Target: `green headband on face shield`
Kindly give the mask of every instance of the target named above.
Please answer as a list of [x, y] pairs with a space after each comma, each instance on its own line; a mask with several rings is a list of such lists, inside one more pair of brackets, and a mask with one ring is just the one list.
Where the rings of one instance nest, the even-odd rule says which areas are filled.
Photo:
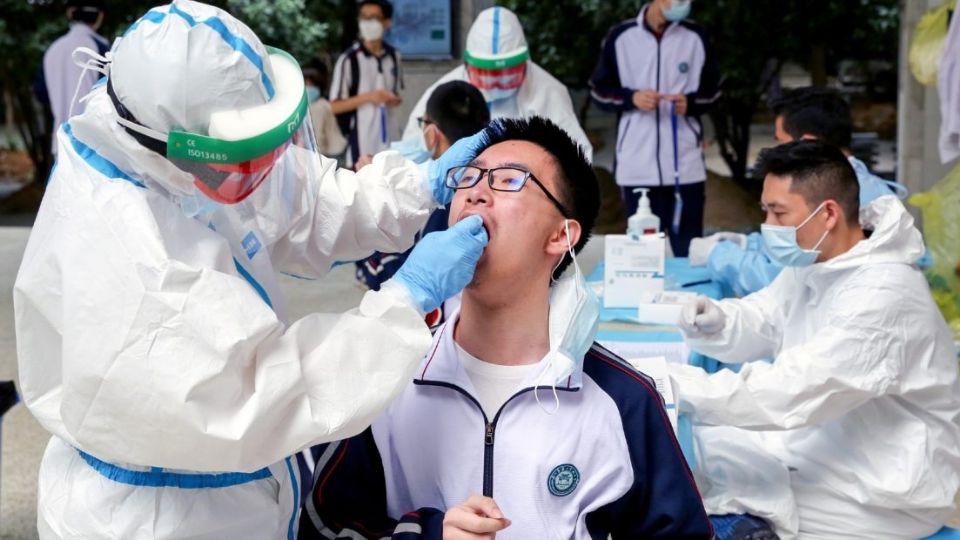
[[279, 49], [266, 47], [275, 80], [275, 94], [269, 102], [245, 109], [219, 111], [211, 114], [208, 126], [209, 135], [173, 130], [165, 134], [121, 118], [121, 124], [142, 134], [166, 143], [166, 157], [180, 169], [194, 175], [196, 186], [209, 197], [219, 202], [230, 204], [244, 199], [267, 177], [276, 162], [290, 144], [312, 145], [312, 134], [299, 132], [310, 123], [304, 121], [308, 116], [308, 99], [300, 66], [291, 55]]
[[472, 67], [482, 70], [498, 70], [517, 66], [526, 62], [529, 58], [529, 52], [527, 47], [523, 47], [515, 53], [508, 56], [494, 55], [478, 55], [472, 54], [468, 51], [464, 51], [464, 59], [465, 63]]

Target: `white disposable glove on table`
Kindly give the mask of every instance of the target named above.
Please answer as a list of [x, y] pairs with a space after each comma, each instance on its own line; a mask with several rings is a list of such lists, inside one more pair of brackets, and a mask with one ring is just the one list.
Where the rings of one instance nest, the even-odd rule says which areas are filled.
[[692, 238], [689, 247], [688, 254], [690, 267], [705, 266], [714, 247], [721, 241], [733, 242], [743, 248], [746, 246], [747, 236], [741, 233], [729, 232], [721, 232], [702, 238]]

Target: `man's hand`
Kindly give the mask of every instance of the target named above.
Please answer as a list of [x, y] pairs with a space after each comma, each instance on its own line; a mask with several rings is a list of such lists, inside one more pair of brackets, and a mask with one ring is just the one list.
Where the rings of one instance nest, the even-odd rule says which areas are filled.
[[372, 163], [373, 156], [370, 154], [364, 154], [359, 157], [354, 165], [354, 171], [358, 171], [364, 167]]
[[699, 295], [692, 301], [685, 305], [682, 309], [678, 324], [686, 338], [699, 338], [711, 335], [721, 331], [725, 327], [726, 315], [713, 301], [703, 295]]
[[712, 251], [717, 244], [722, 241], [730, 242], [736, 244], [742, 249], [746, 247], [747, 239], [746, 235], [733, 232], [719, 232], [704, 238], [692, 238], [689, 245], [688, 254], [689, 264], [693, 267], [704, 266], [709, 262], [709, 258]]
[[443, 526], [443, 540], [494, 540], [496, 532], [504, 529], [510, 525], [510, 520], [506, 519], [492, 498], [477, 496], [471, 496], [462, 504], [447, 511], [444, 517]]
[[402, 99], [394, 93], [384, 89], [369, 91], [365, 95], [368, 102], [376, 104], [383, 104], [391, 107], [398, 105], [402, 102]]
[[683, 94], [663, 94], [659, 97], [666, 101], [672, 102], [675, 106], [677, 115], [685, 116], [688, 108], [688, 103], [687, 96]]
[[427, 234], [416, 244], [404, 263], [387, 283], [397, 283], [405, 287], [421, 312], [425, 314], [437, 308], [447, 299], [453, 297], [472, 281], [476, 266], [489, 239], [481, 217], [477, 215], [471, 215], [443, 231], [437, 231]]
[[653, 111], [657, 106], [659, 98], [660, 97], [656, 91], [652, 90], [638, 90], [633, 93], [632, 102], [639, 109], [645, 111]]

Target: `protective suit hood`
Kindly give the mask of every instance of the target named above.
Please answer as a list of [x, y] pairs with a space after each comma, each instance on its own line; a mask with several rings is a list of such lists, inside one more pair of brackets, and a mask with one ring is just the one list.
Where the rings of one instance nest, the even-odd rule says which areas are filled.
[[865, 230], [874, 230], [869, 238], [862, 240], [847, 252], [825, 262], [811, 265], [807, 267], [787, 269], [796, 272], [797, 279], [816, 291], [816, 298], [830, 288], [839, 278], [838, 276], [877, 264], [899, 264], [912, 265], [923, 255], [925, 248], [921, 234], [914, 224], [914, 220], [899, 200], [892, 194], [877, 199], [860, 210], [860, 221]]
[[511, 11], [505, 8], [497, 6], [486, 9], [479, 14], [468, 32], [466, 43], [466, 50], [472, 57], [488, 59], [508, 58], [526, 51], [528, 46], [521, 23], [516, 15]]
[[925, 250], [921, 234], [914, 224], [914, 220], [899, 200], [892, 194], [878, 198], [860, 210], [860, 223], [865, 229], [874, 231], [869, 238], [864, 239], [846, 253], [826, 262], [822, 266], [837, 269], [845, 269], [859, 266], [867, 262], [897, 263], [912, 264], [922, 256]]
[[165, 132], [175, 129], [206, 135], [211, 114], [222, 110], [247, 108], [267, 102], [274, 94], [274, 77], [265, 47], [247, 26], [221, 9], [189, 0], [177, 0], [170, 4], [153, 9], [132, 25], [113, 47], [110, 79], [118, 99], [144, 125], [155, 130]]

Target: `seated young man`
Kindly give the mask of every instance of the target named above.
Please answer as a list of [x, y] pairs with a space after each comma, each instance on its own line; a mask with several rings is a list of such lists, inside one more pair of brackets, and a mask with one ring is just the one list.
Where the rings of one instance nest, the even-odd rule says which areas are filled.
[[[864, 208], [878, 198], [895, 194], [902, 199], [906, 197], [906, 188], [900, 184], [882, 179], [871, 173], [865, 164], [854, 156], [850, 148], [852, 143], [853, 123], [849, 105], [836, 90], [816, 87], [806, 87], [788, 91], [771, 105], [774, 116], [775, 137], [779, 143], [813, 139], [826, 142], [839, 148], [852, 166], [858, 180], [860, 208]], [[713, 280], [722, 284], [737, 295], [742, 296], [755, 292], [770, 284], [783, 268], [768, 252], [759, 233], [746, 235], [734, 232], [720, 232], [713, 235], [691, 241], [689, 255], [691, 264], [696, 266], [707, 265]]]
[[[424, 116], [418, 119], [425, 147], [430, 151], [432, 160], [436, 160], [454, 143], [483, 129], [490, 122], [490, 112], [480, 91], [465, 81], [450, 81], [439, 86], [433, 91], [428, 100]], [[365, 260], [357, 262], [357, 279], [373, 290], [379, 290], [381, 284], [391, 277], [404, 262], [412, 249], [402, 253], [384, 253], [376, 252]], [[447, 228], [448, 209], [440, 208], [433, 212], [420, 235]]]
[[[768, 215], [761, 232], [771, 256], [785, 268], [769, 286], [746, 297], [715, 302], [702, 297], [685, 307], [679, 323], [692, 349], [725, 362], [747, 362], [738, 373], [725, 369], [711, 375], [694, 366], [668, 365], [681, 410], [691, 415], [698, 449], [697, 473], [706, 475], [704, 494], [710, 510], [747, 511], [775, 522], [782, 537], [821, 538], [917, 539], [935, 533], [954, 512], [954, 498], [960, 486], [960, 395], [956, 349], [950, 331], [933, 300], [923, 274], [913, 265], [925, 247], [909, 213], [895, 197], [880, 197], [861, 211], [858, 202], [859, 187], [854, 169], [837, 147], [818, 141], [797, 141], [762, 151], [757, 166], [764, 178], [762, 200]], [[751, 361], [773, 357], [773, 363]], [[867, 239], [864, 226], [874, 231]]]
[[582, 151], [562, 129], [540, 117], [523, 120], [498, 120], [487, 129], [491, 143], [469, 167], [450, 170], [448, 180], [457, 190], [450, 209], [450, 224], [480, 215], [491, 239], [464, 294], [461, 306], [436, 333], [434, 345], [406, 389], [372, 427], [356, 437], [327, 446], [317, 465], [314, 489], [300, 520], [300, 538], [412, 538], [603, 538], [710, 538], [713, 532], [658, 395], [650, 380], [592, 341], [600, 308], [579, 274], [551, 283], [585, 245], [599, 208], [597, 180]]

